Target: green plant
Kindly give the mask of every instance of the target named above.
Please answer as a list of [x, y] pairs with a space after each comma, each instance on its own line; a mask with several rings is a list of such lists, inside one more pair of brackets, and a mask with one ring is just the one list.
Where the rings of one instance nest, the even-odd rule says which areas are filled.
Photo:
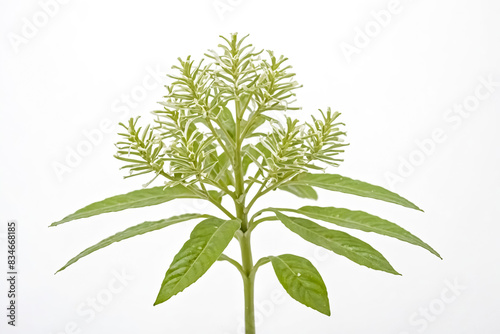
[[[154, 111], [155, 121], [153, 126], [139, 127], [137, 118], [121, 125], [124, 129], [116, 157], [127, 164], [122, 167], [130, 170], [130, 177], [145, 174], [155, 174], [143, 189], [112, 197], [85, 207], [51, 225], [55, 226], [73, 220], [126, 209], [155, 205], [179, 198], [199, 198], [210, 202], [228, 217], [220, 218], [204, 214], [192, 213], [139, 224], [116, 234], [81, 252], [59, 270], [64, 269], [89, 254], [113, 243], [188, 220], [204, 218], [192, 231], [190, 238], [174, 258], [163, 280], [155, 304], [163, 303], [195, 282], [218, 260], [232, 263], [242, 275], [244, 287], [246, 334], [255, 333], [254, 308], [254, 279], [259, 266], [271, 263], [279, 281], [292, 298], [326, 315], [331, 315], [326, 287], [319, 273], [307, 259], [291, 254], [268, 256], [253, 262], [250, 239], [251, 233], [261, 223], [276, 220], [307, 241], [332, 251], [366, 267], [399, 275], [382, 255], [368, 244], [344, 232], [327, 228], [310, 220], [315, 219], [343, 227], [385, 235], [422, 247], [439, 257], [431, 247], [398, 225], [368, 213], [339, 208], [306, 206], [296, 209], [270, 207], [255, 212], [251, 210], [258, 199], [275, 190], [283, 190], [302, 198], [317, 199], [317, 188], [376, 199], [419, 210], [413, 203], [384, 188], [338, 175], [325, 173], [327, 167], [338, 166], [344, 146], [342, 124], [337, 121], [339, 113], [327, 110], [303, 125], [288, 115], [301, 108], [294, 107], [294, 91], [299, 87], [283, 56], [277, 58], [271, 50], [264, 54], [233, 34], [219, 46], [222, 52], [218, 53], [212, 50], [205, 54], [211, 63], [195, 62], [189, 57], [173, 67], [175, 74], [168, 76], [174, 80], [167, 90], [162, 110]], [[234, 237], [239, 242], [241, 249], [241, 263], [222, 253]], [[158, 177], [166, 178], [164, 186], [145, 188]], [[234, 204], [234, 210], [223, 204], [223, 198]], [[281, 122], [273, 118], [279, 112], [286, 120]]]

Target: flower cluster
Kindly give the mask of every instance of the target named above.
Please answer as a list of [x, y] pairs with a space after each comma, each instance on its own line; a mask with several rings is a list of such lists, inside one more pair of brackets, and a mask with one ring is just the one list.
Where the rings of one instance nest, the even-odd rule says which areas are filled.
[[[163, 109], [152, 112], [156, 117], [154, 127], [137, 128], [137, 119], [130, 120], [128, 126], [122, 125], [128, 132], [122, 134], [124, 141], [117, 143], [118, 151], [117, 158], [128, 163], [124, 168], [130, 169], [131, 174], [127, 177], [150, 173], [166, 176], [168, 186], [179, 184], [190, 185], [196, 182], [213, 186], [230, 195], [235, 185], [235, 179], [239, 176], [248, 184], [259, 183], [268, 188], [277, 186], [284, 181], [311, 169], [321, 170], [328, 166], [337, 166], [341, 160], [337, 156], [345, 145], [342, 138], [345, 134], [341, 129], [342, 123], [335, 122], [340, 113], [332, 113], [330, 109], [325, 112], [320, 110], [321, 118], [312, 117], [312, 122], [301, 123], [287, 114], [298, 109], [294, 104], [295, 90], [301, 86], [296, 82], [285, 57], [276, 55], [271, 51], [256, 51], [252, 45], [243, 43], [247, 36], [239, 39], [235, 33], [228, 38], [222, 37], [225, 43], [219, 45], [221, 52], [209, 50], [205, 55], [208, 60], [194, 61], [189, 55], [185, 60], [179, 59], [179, 64], [172, 67], [174, 73], [168, 75], [172, 80], [162, 105]], [[282, 123], [272, 117], [269, 111], [286, 113], [286, 121]], [[252, 164], [254, 176], [245, 176]]]

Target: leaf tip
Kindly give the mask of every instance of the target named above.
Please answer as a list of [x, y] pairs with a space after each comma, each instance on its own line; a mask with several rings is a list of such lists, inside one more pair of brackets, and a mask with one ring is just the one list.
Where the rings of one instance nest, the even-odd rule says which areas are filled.
[[153, 304], [153, 306], [156, 306], [164, 302], [166, 300], [161, 300], [159, 296], [158, 296]]
[[324, 308], [320, 310], [321, 309], [318, 309], [316, 310], [323, 314], [330, 317], [331, 315], [330, 305], [328, 303]]
[[443, 259], [439, 253], [431, 247], [430, 246], [426, 244], [427, 247], [425, 247], [429, 252], [437, 257], [441, 260], [443, 260]]

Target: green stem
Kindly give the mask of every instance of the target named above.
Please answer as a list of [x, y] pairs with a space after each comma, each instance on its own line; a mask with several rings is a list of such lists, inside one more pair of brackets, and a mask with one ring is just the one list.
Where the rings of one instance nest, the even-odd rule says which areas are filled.
[[219, 127], [225, 135], [231, 145], [234, 147], [235, 143], [231, 136], [230, 135], [222, 124], [216, 119], [214, 121]]
[[247, 186], [246, 190], [245, 188], [245, 193], [248, 193], [250, 189], [253, 185], [255, 182], [257, 178], [258, 177], [259, 177], [262, 172], [263, 171], [259, 168], [255, 174], [252, 179]]
[[268, 181], [267, 177], [266, 179], [263, 180], [261, 186], [257, 192], [248, 205], [246, 209], [247, 212], [249, 212], [251, 208], [256, 201], [261, 195], [264, 191], [266, 185]]
[[[203, 190], [201, 193], [205, 198], [207, 200], [217, 207], [218, 208], [223, 212], [231, 219], [236, 219], [236, 217], [224, 207], [219, 203], [215, 201], [210, 197], [208, 192], [201, 181], [200, 180], [200, 184]], [[190, 187], [194, 192], [198, 192], [195, 187]]]
[[257, 271], [259, 267], [266, 264], [270, 262], [272, 260], [268, 257], [262, 257], [264, 258], [259, 259], [254, 266], [250, 275], [252, 276], [250, 277], [255, 277]]
[[219, 261], [226, 261], [236, 267], [236, 268], [245, 279], [245, 274], [241, 265], [235, 260], [224, 254], [221, 254], [221, 255], [218, 260]]
[[245, 334], [255, 334], [255, 325], [254, 302], [254, 286], [255, 276], [253, 270], [254, 267], [253, 264], [250, 240], [250, 234], [245, 232], [245, 235], [241, 238], [240, 242], [240, 246], [242, 255], [242, 265], [244, 274], [243, 278], [244, 288], [244, 292], [245, 320]]
[[242, 235], [239, 240], [241, 250], [244, 290], [245, 322], [245, 334], [255, 334], [254, 288], [254, 281], [253, 268], [254, 268], [251, 249], [250, 234], [247, 230], [248, 228], [248, 221], [247, 212], [245, 209], [245, 200], [246, 194], [244, 184], [244, 177], [242, 168], [241, 149], [242, 142], [240, 125], [243, 114], [241, 108], [240, 102], [235, 99], [235, 112], [236, 116], [235, 125], [235, 136], [236, 140], [235, 144], [234, 159], [235, 193], [236, 197], [234, 201], [236, 210], [237, 217], [241, 220], [241, 229]]
[[[300, 173], [300, 171], [298, 172], [294, 172], [277, 183], [272, 186], [267, 187], [269, 188], [264, 189], [264, 187], [266, 183], [263, 183], [261, 187], [257, 193], [254, 197], [250, 202], [246, 209], [247, 213], [248, 211], [249, 213], [250, 209], [257, 200], [258, 199], [267, 193], [277, 188], [291, 179]], [[264, 181], [267, 182], [267, 179]]]
[[262, 218], [250, 224], [249, 231], [251, 231], [259, 224], [266, 221], [274, 221], [279, 219], [276, 217], [270, 216], [272, 217], [268, 217]]
[[205, 120], [208, 127], [216, 139], [219, 144], [222, 148], [224, 152], [230, 156], [231, 153], [222, 140], [218, 135], [216, 131], [211, 122], [210, 118], [207, 117]]

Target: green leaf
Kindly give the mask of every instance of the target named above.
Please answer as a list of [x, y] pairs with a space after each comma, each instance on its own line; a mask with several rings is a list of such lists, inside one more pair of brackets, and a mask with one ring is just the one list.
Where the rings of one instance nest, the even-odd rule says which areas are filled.
[[349, 259], [354, 262], [372, 269], [384, 271], [393, 274], [399, 275], [385, 258], [377, 251], [368, 244], [344, 232], [328, 229], [309, 220], [301, 218], [287, 216], [276, 210], [275, 213], [278, 218], [286, 227], [306, 240], [312, 243], [332, 251]]
[[[248, 144], [242, 148], [243, 157], [242, 162], [242, 170], [244, 175], [246, 175], [248, 168], [253, 161], [250, 157], [249, 154], [256, 154], [256, 151]], [[257, 158], [260, 155], [255, 155], [253, 156]]]
[[254, 162], [252, 158], [249, 156], [251, 156], [255, 159], [257, 159], [262, 156], [264, 156], [264, 158], [268, 158], [271, 154], [271, 152], [260, 143], [255, 144], [254, 146], [249, 144], [245, 146], [242, 149], [243, 155], [242, 164], [242, 168], [245, 175], [247, 171], [250, 164]]
[[224, 193], [214, 190], [208, 190], [209, 197], [213, 200], [220, 204], [221, 204]]
[[175, 186], [164, 189], [164, 187], [156, 187], [137, 190], [129, 193], [115, 196], [106, 199], [89, 205], [65, 217], [59, 221], [53, 223], [49, 226], [56, 226], [63, 223], [78, 219], [85, 218], [105, 213], [121, 211], [126, 209], [157, 205], [178, 198], [202, 198], [189, 189], [180, 185]]
[[[261, 114], [254, 119], [250, 127], [247, 131], [245, 138], [249, 138], [253, 135], [255, 130], [263, 124], [265, 123], [265, 121], [270, 119], [271, 118], [265, 115]], [[242, 119], [240, 125], [242, 129], [245, 129], [248, 123], [249, 122], [243, 119]]]
[[277, 188], [291, 193], [301, 198], [312, 199], [317, 200], [318, 196], [316, 192], [312, 187], [305, 185], [301, 185], [297, 184], [293, 185], [288, 185], [288, 184]]
[[302, 184], [322, 188], [328, 190], [341, 192], [354, 195], [376, 199], [400, 205], [417, 210], [423, 211], [414, 204], [399, 195], [379, 186], [374, 185], [335, 174], [321, 174], [301, 173], [287, 184], [293, 185], [296, 184]]
[[172, 263], [167, 271], [160, 290], [154, 305], [156, 305], [166, 301], [198, 280], [211, 266], [220, 256], [232, 239], [235, 233], [240, 227], [240, 220], [229, 220], [225, 221], [218, 218], [209, 218], [198, 224], [193, 230], [189, 239], [174, 258]]
[[208, 215], [200, 214], [184, 214], [182, 215], [176, 216], [156, 221], [147, 221], [137, 225], [133, 226], [115, 234], [84, 250], [70, 260], [62, 267], [56, 273], [63, 270], [76, 262], [80, 259], [98, 250], [117, 242], [139, 235], [158, 230], [177, 223], [198, 218], [208, 217]]
[[223, 107], [218, 116], [218, 121], [223, 128], [227, 131], [231, 138], [232, 139], [234, 140], [235, 136], [235, 123], [231, 110], [226, 107]]
[[317, 219], [332, 223], [343, 227], [361, 230], [367, 232], [372, 232], [391, 237], [422, 247], [437, 256], [441, 258], [439, 254], [431, 247], [420, 239], [398, 225], [374, 215], [361, 211], [353, 211], [341, 208], [328, 207], [305, 206], [295, 210], [287, 210], [307, 216], [310, 218]]
[[331, 315], [327, 289], [323, 280], [320, 274], [310, 261], [304, 258], [295, 255], [287, 254], [277, 256], [270, 256], [273, 267], [277, 277], [281, 284], [290, 296], [299, 302], [320, 312], [329, 316]]
[[231, 165], [231, 162], [226, 152], [222, 152], [221, 154], [215, 157], [216, 165], [215, 163], [214, 167], [211, 172], [211, 178], [215, 183], [220, 181], [225, 185], [234, 185], [233, 176], [230, 169]]

